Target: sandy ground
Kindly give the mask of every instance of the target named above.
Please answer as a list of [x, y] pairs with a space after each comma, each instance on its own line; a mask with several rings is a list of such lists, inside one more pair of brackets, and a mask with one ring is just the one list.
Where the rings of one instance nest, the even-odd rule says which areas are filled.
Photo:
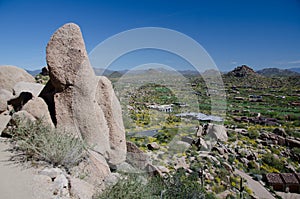
[[280, 196], [284, 199], [299, 199], [300, 198], [300, 194], [294, 193], [288, 193], [280, 192], [276, 192], [276, 194]]
[[0, 140], [0, 194], [0, 198], [7, 199], [32, 199], [36, 198], [34, 192], [33, 184], [34, 184], [33, 180], [36, 172], [32, 169], [27, 169], [10, 161], [9, 160], [12, 154], [6, 150], [9, 148], [9, 145]]

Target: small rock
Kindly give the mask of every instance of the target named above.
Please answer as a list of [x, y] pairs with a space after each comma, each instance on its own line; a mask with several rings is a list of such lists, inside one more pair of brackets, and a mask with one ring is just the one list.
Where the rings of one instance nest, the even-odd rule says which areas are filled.
[[135, 173], [136, 171], [136, 169], [131, 165], [126, 162], [124, 162], [116, 166], [116, 170], [119, 172], [131, 173]]
[[121, 175], [118, 173], [110, 173], [112, 174], [108, 176], [104, 181], [104, 183], [108, 186], [113, 186], [121, 179]]
[[233, 170], [230, 164], [226, 162], [224, 162], [222, 163], [225, 169], [230, 172], [233, 172]]
[[127, 146], [127, 162], [128, 162], [134, 166], [140, 169], [144, 169], [147, 165], [149, 162], [150, 157], [146, 154], [135, 145], [134, 143], [128, 141], [126, 142]]
[[193, 139], [193, 138], [187, 136], [183, 136], [185, 137], [182, 137], [181, 141], [185, 142], [189, 144], [192, 144], [194, 140]]
[[54, 184], [55, 188], [60, 189], [58, 190], [62, 190], [64, 188], [68, 188], [68, 182], [69, 184], [68, 180], [64, 174], [61, 174], [57, 176], [54, 180]]
[[202, 137], [203, 133], [203, 128], [200, 124], [197, 129], [196, 136], [198, 137]]
[[19, 111], [13, 114], [10, 123], [15, 124], [16, 124], [17, 121], [21, 123], [21, 125], [26, 125], [26, 123], [31, 122], [35, 122], [36, 120], [36, 118], [26, 111], [24, 110], [20, 110], [22, 111]]
[[54, 180], [55, 178], [56, 180], [57, 176], [61, 175], [63, 173], [61, 169], [57, 168], [46, 168], [39, 172], [40, 175], [50, 176], [49, 177]]
[[226, 133], [226, 128], [222, 125], [212, 124], [208, 124], [207, 129], [207, 136], [211, 138], [215, 138], [217, 140], [225, 142], [228, 140], [227, 131]]
[[158, 169], [163, 173], [168, 173], [171, 171], [169, 169], [164, 166], [157, 166]]
[[21, 109], [26, 111], [36, 118], [42, 120], [45, 125], [55, 128], [51, 118], [47, 105], [43, 99], [39, 97], [35, 97], [27, 102], [23, 107], [23, 108]]
[[175, 163], [176, 165], [174, 167], [176, 170], [180, 168], [188, 169], [189, 168], [189, 164], [186, 163], [185, 158], [186, 157], [182, 157], [177, 159], [176, 159]]
[[84, 181], [77, 178], [72, 178], [71, 176], [70, 181], [71, 186], [70, 193], [73, 197], [74, 195], [76, 199], [91, 199], [95, 192], [94, 188], [95, 187], [90, 184]]
[[273, 131], [274, 134], [285, 137], [287, 136], [287, 133], [286, 133], [284, 128], [275, 128]]
[[153, 143], [149, 143], [147, 146], [148, 149], [151, 150], [157, 150], [161, 147], [155, 142], [151, 142]]

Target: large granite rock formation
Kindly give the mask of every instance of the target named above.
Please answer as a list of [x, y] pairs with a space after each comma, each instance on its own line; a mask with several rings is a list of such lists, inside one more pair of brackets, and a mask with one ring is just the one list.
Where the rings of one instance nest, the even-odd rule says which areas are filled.
[[88, 144], [94, 147], [93, 149], [104, 157], [110, 165], [116, 165], [122, 163], [126, 158], [126, 146], [125, 133], [120, 105], [116, 97], [111, 84], [109, 80], [104, 77], [97, 77], [94, 73], [89, 61], [80, 29], [76, 24], [70, 23], [64, 25], [55, 32], [48, 43], [46, 51], [47, 64], [49, 70], [50, 80], [40, 95], [46, 102], [50, 111], [52, 119], [57, 128], [61, 129], [78, 137], [81, 137], [86, 140]]

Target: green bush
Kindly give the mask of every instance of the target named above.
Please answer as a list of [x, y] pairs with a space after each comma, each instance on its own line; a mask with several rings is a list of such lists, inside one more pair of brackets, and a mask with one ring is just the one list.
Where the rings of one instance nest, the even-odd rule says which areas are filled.
[[209, 198], [213, 199], [216, 197], [212, 194], [208, 194], [200, 185], [197, 180], [198, 178], [196, 174], [187, 176], [184, 170], [178, 170], [175, 174], [166, 178], [155, 177], [147, 178], [144, 177], [144, 179], [148, 179], [146, 182], [142, 180], [141, 181], [141, 177], [134, 174], [128, 174], [125, 179], [119, 180], [117, 184], [108, 188], [101, 194], [94, 197], [94, 199], [114, 199], [118, 198], [127, 199], [165, 199], [181, 198], [190, 199], [200, 199]]
[[275, 158], [273, 154], [271, 153], [266, 153], [268, 154], [264, 154], [262, 158], [262, 162], [269, 166], [270, 166], [280, 171], [280, 172], [284, 172], [285, 170], [284, 163], [279, 159]]
[[84, 141], [71, 135], [71, 134], [52, 129], [44, 125], [41, 120], [34, 122], [29, 122], [25, 123], [23, 122], [17, 121], [15, 126], [12, 127], [9, 132], [12, 137], [12, 142], [15, 143], [15, 149], [22, 152], [23, 160], [28, 160], [45, 161], [56, 166], [60, 165], [66, 167], [64, 168], [69, 168], [79, 163], [87, 154], [86, 145]]

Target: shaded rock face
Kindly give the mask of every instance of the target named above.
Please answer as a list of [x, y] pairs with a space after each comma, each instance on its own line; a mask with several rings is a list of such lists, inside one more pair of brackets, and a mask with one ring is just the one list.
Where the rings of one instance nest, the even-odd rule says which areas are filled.
[[16, 83], [21, 81], [34, 83], [35, 81], [35, 79], [28, 73], [24, 70], [15, 66], [0, 66], [0, 89], [5, 89], [11, 92], [13, 92], [13, 89]]
[[90, 65], [88, 57], [80, 29], [76, 24], [70, 23], [64, 25], [55, 32], [51, 38], [47, 46], [47, 63], [49, 71], [50, 80], [43, 90], [40, 95], [47, 104], [53, 121], [57, 128], [61, 129], [78, 137], [85, 139], [89, 145], [93, 146], [93, 149], [104, 157], [110, 165], [116, 165], [125, 161], [126, 157], [126, 148], [125, 133], [120, 104], [114, 92], [110, 81], [104, 77], [97, 77]]

